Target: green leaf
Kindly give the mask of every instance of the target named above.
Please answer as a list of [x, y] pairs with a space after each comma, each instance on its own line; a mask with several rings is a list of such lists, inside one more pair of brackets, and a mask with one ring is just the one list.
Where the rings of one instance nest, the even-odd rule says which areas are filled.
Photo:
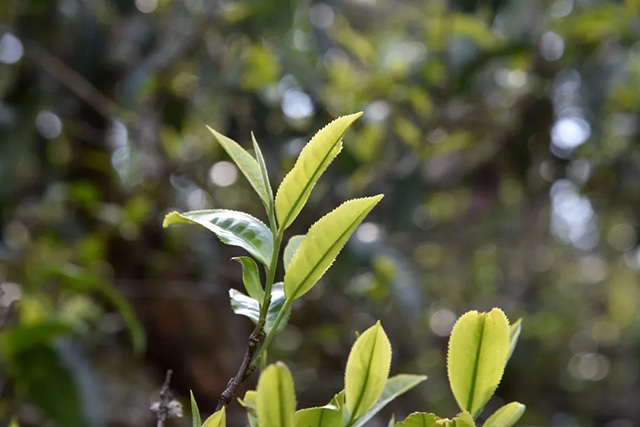
[[224, 405], [221, 409], [213, 414], [208, 418], [205, 421], [202, 425], [202, 427], [226, 427], [226, 411]]
[[273, 251], [273, 235], [267, 226], [259, 220], [248, 214], [241, 212], [229, 210], [216, 209], [212, 210], [189, 211], [185, 213], [171, 212], [165, 218], [163, 224], [165, 228], [174, 224], [198, 224], [214, 232], [223, 243], [243, 248], [265, 265], [270, 265]]
[[434, 414], [426, 413], [412, 413], [403, 421], [397, 424], [396, 423], [396, 427], [440, 427], [440, 423], [437, 423], [438, 418]]
[[219, 143], [242, 172], [268, 209], [271, 205], [273, 197], [271, 189], [267, 188], [268, 184], [265, 184], [258, 161], [255, 159], [235, 141], [219, 133], [207, 125], [207, 129], [212, 133]]
[[293, 380], [289, 370], [283, 363], [279, 362], [267, 367], [260, 376], [257, 389], [257, 406], [258, 422], [261, 427], [295, 427], [295, 397]]
[[[269, 206], [273, 206], [274, 201], [273, 194], [271, 186], [269, 179], [265, 161], [261, 150], [253, 132], [251, 132], [252, 142], [256, 157], [260, 170], [263, 185], [267, 191], [267, 194], [269, 198]], [[270, 209], [267, 210], [270, 211]]]
[[427, 379], [427, 376], [400, 374], [388, 379], [386, 383], [383, 391], [376, 403], [365, 413], [359, 417], [353, 427], [361, 427], [390, 402], [393, 400]]
[[495, 309], [488, 313], [469, 312], [460, 317], [454, 326], [449, 342], [447, 366], [450, 385], [457, 402], [461, 409], [470, 413], [475, 417], [494, 393], [502, 377], [506, 363], [509, 350], [509, 326], [507, 318], [501, 310]]
[[345, 403], [350, 415], [349, 425], [362, 416], [373, 406], [380, 397], [385, 387], [389, 373], [391, 358], [391, 345], [379, 321], [375, 325], [369, 328], [358, 337], [349, 354], [345, 372]]
[[446, 422], [443, 424], [447, 427], [476, 427], [472, 416], [468, 412], [464, 411], [459, 414], [452, 420]]
[[285, 271], [287, 270], [297, 250], [305, 236], [303, 235], [295, 235], [290, 238], [284, 250], [283, 258]]
[[202, 424], [201, 419], [200, 413], [194, 396], [192, 391], [190, 391], [191, 406], [192, 422], [192, 427], [201, 427]]
[[257, 265], [252, 258], [244, 256], [242, 257], [236, 257], [231, 259], [239, 262], [242, 266], [242, 270], [243, 282], [246, 290], [250, 297], [258, 301], [263, 301], [264, 297], [264, 291], [261, 282]]
[[276, 194], [275, 205], [276, 214], [279, 226], [283, 230], [289, 227], [298, 215], [308, 199], [311, 192], [319, 178], [342, 148], [342, 138], [349, 127], [363, 113], [357, 113], [338, 118], [327, 125], [315, 134], [308, 144], [304, 147], [292, 169], [284, 178]]
[[525, 405], [518, 402], [511, 402], [494, 412], [484, 423], [483, 427], [512, 427], [520, 419], [526, 409]]
[[511, 325], [509, 331], [509, 340], [510, 344], [509, 353], [507, 360], [510, 359], [514, 351], [521, 333], [522, 323], [521, 319], [519, 319]]
[[[258, 301], [234, 289], [230, 289], [229, 292], [231, 307], [234, 313], [250, 318], [254, 324], [258, 324], [260, 312], [260, 305]], [[268, 333], [271, 329], [280, 311], [283, 307], [286, 300], [282, 282], [273, 284], [271, 296], [271, 302], [267, 314], [265, 326], [265, 332]], [[280, 333], [286, 326], [291, 313], [290, 307], [281, 320], [275, 332]]]
[[296, 423], [297, 427], [332, 427], [341, 426], [342, 416], [342, 412], [324, 407], [303, 409], [296, 412]]
[[250, 427], [258, 427], [257, 414], [257, 392], [254, 390], [248, 390], [245, 394], [244, 399], [238, 398], [239, 403], [247, 409], [247, 416], [249, 423]]
[[376, 204], [382, 199], [383, 195], [351, 200], [344, 203], [320, 219], [311, 227], [295, 253], [284, 278], [285, 290], [288, 300], [292, 301], [300, 297], [310, 290], [331, 265], [342, 248], [360, 223]]

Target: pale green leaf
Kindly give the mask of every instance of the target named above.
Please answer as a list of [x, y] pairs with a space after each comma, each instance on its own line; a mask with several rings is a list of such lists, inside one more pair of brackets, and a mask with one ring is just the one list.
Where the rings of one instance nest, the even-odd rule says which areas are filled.
[[295, 235], [290, 238], [284, 250], [283, 258], [285, 271], [287, 270], [297, 250], [305, 236], [303, 235]]
[[388, 423], [388, 427], [392, 427], [395, 426], [395, 414], [392, 414], [390, 419]]
[[247, 416], [249, 423], [250, 427], [258, 427], [257, 414], [257, 392], [254, 390], [248, 390], [245, 394], [244, 399], [238, 398], [239, 403], [247, 409]]
[[238, 257], [232, 258], [240, 263], [242, 267], [243, 282], [249, 296], [259, 301], [264, 300], [264, 291], [260, 279], [258, 267], [252, 258], [244, 256], [242, 257]]
[[311, 192], [317, 181], [340, 151], [342, 147], [342, 138], [349, 127], [363, 113], [357, 113], [338, 118], [327, 125], [315, 134], [308, 144], [304, 147], [292, 169], [284, 178], [277, 192], [275, 200], [275, 209], [279, 227], [284, 230], [291, 225], [307, 201]]
[[373, 406], [368, 411], [358, 418], [357, 422], [354, 423], [354, 427], [361, 427], [389, 403], [393, 400], [427, 379], [427, 377], [419, 375], [400, 374], [388, 379], [381, 395]]
[[350, 424], [358, 419], [371, 409], [383, 392], [388, 378], [391, 359], [391, 345], [379, 321], [375, 325], [365, 331], [358, 337], [349, 354], [345, 372], [345, 404], [350, 416]]
[[269, 202], [272, 206], [274, 201], [271, 185], [269, 179], [265, 161], [261, 150], [253, 132], [251, 132], [252, 141], [256, 157], [260, 170], [263, 185], [267, 192], [267, 196], [269, 197]]
[[447, 427], [476, 427], [472, 416], [468, 412], [464, 411], [459, 414], [453, 419], [443, 423]]
[[226, 410], [224, 406], [221, 409], [213, 414], [208, 418], [205, 421], [202, 425], [202, 427], [226, 427]]
[[403, 421], [397, 424], [396, 423], [396, 427], [440, 427], [440, 424], [437, 422], [438, 418], [434, 414], [428, 413], [412, 413]]
[[174, 224], [198, 224], [214, 232], [223, 243], [241, 247], [246, 250], [258, 260], [266, 265], [270, 265], [273, 251], [273, 235], [267, 226], [259, 220], [248, 214], [236, 211], [219, 209], [209, 210], [192, 211], [184, 213], [172, 212], [166, 215], [163, 224], [165, 228]]
[[260, 376], [257, 389], [257, 406], [258, 422], [261, 427], [295, 427], [295, 397], [293, 380], [289, 370], [283, 363], [279, 362], [267, 367]]
[[525, 410], [525, 405], [518, 402], [512, 402], [496, 410], [484, 423], [482, 427], [512, 427], [521, 417]]
[[494, 393], [502, 377], [506, 363], [509, 350], [509, 326], [507, 318], [501, 310], [495, 309], [488, 313], [469, 312], [460, 317], [454, 326], [449, 342], [447, 366], [450, 385], [457, 402], [461, 409], [470, 413], [475, 417]]
[[[258, 301], [234, 289], [230, 289], [229, 292], [231, 307], [236, 314], [248, 317], [254, 324], [258, 324], [260, 313], [260, 305]], [[271, 301], [267, 314], [265, 326], [265, 332], [268, 333], [271, 329], [279, 313], [283, 308], [286, 300], [282, 282], [278, 282], [272, 286]], [[291, 308], [289, 307], [277, 327], [276, 333], [281, 332], [287, 325], [291, 312]]]
[[295, 253], [284, 277], [285, 291], [288, 300], [292, 301], [307, 293], [329, 268], [344, 245], [360, 223], [376, 204], [382, 199], [383, 195], [351, 200], [344, 203], [320, 219], [311, 227]]
[[192, 422], [192, 427], [201, 427], [202, 424], [201, 419], [200, 413], [194, 396], [192, 391], [190, 391], [191, 406]]
[[272, 195], [271, 188], [267, 189], [261, 171], [259, 163], [245, 150], [236, 142], [218, 132], [207, 125], [207, 128], [214, 136], [219, 143], [242, 172], [261, 199], [267, 208], [272, 205]]
[[509, 353], [507, 360], [510, 359], [514, 351], [521, 333], [522, 323], [521, 319], [519, 319], [510, 326], [509, 335], [510, 344]]
[[337, 427], [342, 425], [342, 412], [324, 407], [303, 409], [296, 412], [296, 423], [297, 427]]

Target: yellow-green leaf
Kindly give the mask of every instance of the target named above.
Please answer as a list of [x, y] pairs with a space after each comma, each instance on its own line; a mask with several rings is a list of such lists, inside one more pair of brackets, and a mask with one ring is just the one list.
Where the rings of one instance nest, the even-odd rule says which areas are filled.
[[342, 138], [349, 127], [363, 113], [357, 113], [338, 118], [327, 125], [315, 134], [308, 144], [304, 147], [292, 169], [284, 178], [277, 192], [275, 200], [275, 207], [278, 223], [281, 229], [285, 229], [291, 225], [307, 201], [312, 190], [319, 178], [342, 148]]
[[382, 194], [377, 196], [352, 200], [345, 202], [334, 210], [317, 221], [309, 230], [297, 249], [285, 274], [284, 283], [287, 299], [292, 301], [307, 293], [329, 268], [344, 245], [360, 223], [376, 204], [383, 198]]
[[198, 224], [214, 232], [223, 243], [230, 245], [238, 246], [243, 248], [265, 265], [270, 265], [273, 251], [273, 235], [267, 226], [259, 220], [246, 213], [230, 210], [215, 209], [207, 210], [192, 211], [184, 213], [172, 212], [166, 215], [163, 224], [165, 228], [174, 224]]
[[264, 291], [261, 284], [258, 267], [252, 258], [244, 256], [242, 257], [236, 257], [231, 259], [239, 262], [242, 266], [242, 271], [243, 283], [250, 297], [258, 301], [262, 301], [264, 297]]
[[223, 408], [213, 414], [208, 418], [205, 421], [202, 425], [202, 427], [226, 427], [226, 411], [224, 406]]
[[297, 250], [305, 236], [303, 235], [295, 235], [290, 238], [285, 248], [283, 256], [284, 267], [286, 271], [287, 270]]
[[257, 406], [258, 422], [261, 427], [295, 427], [295, 397], [293, 380], [289, 370], [283, 363], [279, 362], [267, 367], [260, 376], [257, 389]]
[[201, 419], [200, 413], [194, 396], [192, 391], [190, 391], [191, 406], [192, 422], [192, 427], [201, 427], [202, 424]]
[[207, 125], [207, 128], [214, 136], [219, 143], [242, 172], [263, 202], [268, 210], [272, 203], [272, 191], [268, 186], [268, 182], [265, 182], [258, 161], [254, 158], [235, 141], [218, 132]]
[[509, 338], [509, 323], [503, 312], [497, 308], [488, 313], [469, 312], [460, 317], [454, 326], [449, 342], [447, 366], [450, 385], [456, 400], [461, 409], [470, 413], [475, 417], [494, 393], [502, 377], [509, 352], [510, 343]]
[[429, 413], [412, 413], [403, 421], [397, 424], [396, 423], [396, 427], [440, 427], [440, 423], [437, 423], [438, 417], [433, 414]]
[[358, 337], [349, 354], [345, 372], [345, 405], [350, 415], [350, 419], [347, 425], [351, 425], [371, 408], [372, 408], [382, 393], [388, 378], [391, 359], [391, 345], [379, 321], [375, 325], [369, 328]]
[[262, 183], [265, 188], [266, 189], [270, 204], [272, 205], [274, 200], [271, 186], [265, 161], [261, 150], [253, 132], [251, 132], [252, 141], [255, 154], [260, 170], [261, 175], [262, 179]]
[[512, 427], [520, 419], [526, 409], [524, 405], [518, 402], [512, 402], [496, 410], [484, 423], [483, 427]]
[[510, 327], [510, 347], [509, 351], [508, 360], [510, 359], [516, 346], [521, 332], [522, 324], [521, 318], [516, 321]]
[[324, 407], [303, 409], [296, 412], [296, 423], [297, 427], [336, 427], [342, 425], [342, 412], [337, 410], [331, 409]]
[[257, 414], [257, 392], [254, 390], [248, 390], [245, 394], [244, 399], [238, 398], [239, 403], [246, 408], [247, 412], [247, 416], [250, 427], [258, 427]]
[[455, 418], [451, 420], [447, 420], [443, 423], [444, 422], [440, 422], [446, 427], [476, 427], [472, 416], [468, 412], [464, 411], [462, 413], [458, 414]]

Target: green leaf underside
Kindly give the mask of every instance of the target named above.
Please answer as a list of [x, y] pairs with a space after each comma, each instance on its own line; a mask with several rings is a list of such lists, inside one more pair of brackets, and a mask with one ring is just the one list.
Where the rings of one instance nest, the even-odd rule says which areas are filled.
[[397, 424], [396, 423], [396, 427], [440, 427], [437, 421], [439, 419], [434, 414], [426, 413], [412, 413], [403, 421]]
[[261, 150], [253, 132], [251, 132], [251, 136], [254, 150], [256, 157], [260, 170], [263, 185], [267, 191], [267, 195], [269, 199], [269, 206], [273, 205], [274, 200], [273, 193], [269, 179], [265, 161]]
[[241, 247], [247, 251], [265, 265], [270, 265], [273, 251], [273, 235], [267, 226], [259, 220], [248, 214], [231, 210], [215, 209], [211, 210], [192, 211], [183, 213], [171, 212], [165, 218], [163, 224], [165, 228], [174, 224], [198, 224], [214, 232], [221, 241], [226, 244]]
[[[260, 313], [260, 305], [258, 301], [234, 289], [230, 289], [229, 293], [232, 311], [239, 315], [245, 316], [252, 320], [255, 325], [258, 322]], [[265, 326], [265, 333], [270, 331], [280, 311], [283, 307], [286, 300], [282, 282], [273, 284], [271, 296], [271, 302], [267, 314]], [[286, 326], [291, 313], [291, 308], [289, 308], [279, 323], [276, 333], [281, 332]]]
[[231, 258], [236, 261], [237, 261], [241, 264], [242, 268], [243, 283], [248, 294], [252, 298], [258, 301], [262, 301], [264, 298], [264, 291], [261, 284], [258, 267], [253, 259], [249, 257], [244, 256], [242, 257]]
[[307, 201], [312, 190], [319, 178], [342, 148], [342, 138], [349, 127], [363, 113], [358, 113], [338, 118], [327, 125], [315, 134], [308, 144], [304, 147], [292, 169], [284, 178], [276, 194], [275, 207], [278, 223], [281, 229], [286, 229], [295, 219]]
[[297, 250], [305, 236], [303, 235], [295, 235], [290, 238], [284, 250], [283, 259], [285, 271], [287, 270]]
[[310, 408], [297, 411], [296, 416], [296, 427], [335, 427], [341, 425], [342, 416], [342, 412], [324, 407], [318, 407], [316, 408]]
[[260, 376], [257, 389], [257, 406], [258, 422], [261, 427], [295, 427], [295, 397], [293, 381], [289, 369], [283, 364], [279, 362], [267, 367]]
[[190, 391], [191, 406], [192, 422], [192, 427], [201, 427], [202, 424], [199, 410], [194, 396], [192, 391]]
[[510, 359], [514, 351], [521, 333], [522, 325], [522, 321], [523, 320], [519, 319], [511, 325], [509, 330], [510, 334], [509, 336], [510, 344], [509, 352], [507, 360]]
[[427, 379], [427, 377], [419, 375], [400, 374], [388, 379], [382, 393], [376, 402], [368, 411], [358, 418], [357, 422], [354, 425], [354, 427], [361, 427], [374, 416], [391, 401], [408, 391]]
[[482, 427], [512, 427], [520, 419], [526, 409], [525, 406], [518, 402], [512, 402], [496, 410], [484, 423]]
[[470, 413], [475, 417], [494, 393], [502, 377], [506, 363], [509, 350], [509, 326], [507, 318], [501, 310], [494, 309], [488, 313], [469, 312], [460, 317], [454, 326], [449, 342], [447, 366], [449, 380], [452, 391], [459, 406], [462, 410]]
[[284, 282], [287, 299], [292, 301], [300, 297], [310, 290], [328, 269], [353, 232], [375, 205], [382, 199], [383, 195], [350, 200], [345, 202], [331, 212], [327, 214], [310, 227], [307, 234], [298, 247], [285, 274]]
[[207, 128], [214, 136], [219, 143], [238, 167], [267, 207], [271, 205], [272, 195], [271, 189], [267, 189], [267, 184], [265, 184], [258, 161], [255, 159], [235, 141], [218, 132], [207, 125]]
[[391, 359], [391, 345], [379, 321], [375, 325], [369, 328], [358, 337], [350, 352], [345, 371], [345, 405], [350, 415], [352, 420], [356, 420], [372, 408], [381, 395], [385, 387], [388, 377]]
[[205, 421], [202, 425], [202, 427], [226, 427], [226, 411], [225, 407], [221, 407], [223, 408], [216, 412], [209, 417]]

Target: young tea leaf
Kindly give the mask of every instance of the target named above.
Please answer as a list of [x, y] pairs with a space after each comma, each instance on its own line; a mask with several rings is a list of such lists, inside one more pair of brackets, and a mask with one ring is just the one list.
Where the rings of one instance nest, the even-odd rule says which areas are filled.
[[202, 427], [226, 427], [226, 411], [225, 407], [221, 407], [223, 408], [213, 414], [208, 418], [205, 421], [202, 425]]
[[248, 390], [245, 394], [244, 399], [238, 398], [239, 403], [246, 408], [247, 412], [247, 416], [250, 427], [258, 427], [257, 414], [257, 392], [254, 390]]
[[295, 235], [290, 238], [284, 250], [283, 259], [285, 271], [287, 270], [297, 250], [305, 236], [303, 235]]
[[461, 409], [470, 413], [475, 417], [494, 393], [502, 377], [506, 363], [509, 350], [509, 326], [507, 318], [501, 310], [495, 309], [488, 313], [469, 312], [460, 317], [454, 326], [449, 341], [447, 366], [450, 385], [456, 400]]
[[297, 427], [334, 427], [342, 425], [342, 411], [334, 410], [324, 407], [313, 408], [303, 409], [296, 412], [296, 423]]
[[507, 360], [511, 358], [517, 344], [521, 332], [522, 324], [521, 318], [519, 319], [510, 326], [510, 333], [509, 337], [510, 343], [509, 354]]
[[269, 200], [270, 205], [273, 205], [274, 201], [273, 194], [271, 186], [269, 179], [265, 161], [261, 150], [253, 132], [251, 132], [252, 141], [256, 157], [260, 170], [263, 185], [266, 189]]
[[[254, 324], [258, 324], [260, 312], [260, 305], [258, 301], [234, 289], [230, 289], [229, 292], [231, 307], [235, 314], [245, 316], [252, 320]], [[265, 332], [269, 333], [274, 324], [279, 313], [283, 308], [286, 299], [285, 296], [282, 282], [273, 284], [271, 296], [271, 302], [267, 314], [265, 326]], [[291, 313], [290, 306], [280, 322], [275, 332], [279, 333], [286, 327]]]
[[191, 405], [192, 423], [192, 427], [201, 427], [202, 423], [201, 422], [201, 418], [199, 410], [195, 399], [192, 391], [190, 391]]
[[329, 268], [344, 245], [360, 223], [376, 204], [382, 199], [383, 195], [351, 200], [344, 203], [312, 225], [307, 234], [298, 247], [285, 274], [284, 283], [287, 299], [292, 301], [307, 293]]
[[258, 301], [250, 297], [235, 289], [231, 288], [229, 291], [230, 301], [231, 307], [234, 313], [239, 315], [248, 317], [255, 325], [259, 320], [260, 310], [260, 306]]
[[244, 256], [242, 257], [236, 257], [231, 259], [238, 261], [242, 266], [242, 270], [243, 282], [246, 290], [250, 297], [258, 301], [262, 301], [264, 298], [264, 291], [260, 279], [258, 267], [252, 258]]
[[349, 354], [345, 372], [345, 405], [350, 415], [349, 426], [369, 411], [381, 396], [388, 378], [391, 359], [391, 345], [379, 321], [375, 325], [369, 328], [358, 337]]
[[354, 423], [354, 427], [361, 427], [389, 403], [393, 400], [427, 379], [427, 376], [400, 374], [388, 379], [381, 395], [373, 406], [368, 411], [358, 418], [357, 422]]
[[268, 211], [273, 199], [272, 191], [268, 185], [270, 184], [264, 182], [259, 162], [255, 159], [236, 142], [214, 130], [213, 128], [207, 126], [208, 131], [209, 130], [245, 176], [251, 185], [264, 203]]
[[259, 220], [248, 214], [236, 211], [219, 209], [209, 210], [192, 211], [184, 213], [172, 212], [165, 217], [163, 224], [165, 228], [174, 224], [198, 224], [214, 232], [223, 243], [241, 247], [246, 250], [258, 260], [268, 266], [271, 261], [273, 250], [273, 235], [267, 226]]
[[520, 419], [526, 409], [525, 406], [518, 402], [511, 402], [494, 412], [484, 423], [483, 427], [512, 427]]
[[476, 427], [475, 423], [472, 416], [468, 412], [464, 411], [457, 415], [453, 420], [447, 421], [444, 425], [447, 427]]
[[396, 427], [441, 427], [441, 424], [437, 422], [438, 417], [433, 414], [429, 413], [412, 413], [403, 421], [397, 424], [396, 423]]
[[260, 376], [257, 389], [257, 406], [258, 422], [261, 427], [295, 427], [295, 407], [296, 405], [293, 380], [289, 369], [283, 364], [279, 362], [267, 367]]
[[278, 223], [281, 229], [287, 229], [295, 219], [307, 201], [312, 190], [319, 178], [342, 148], [342, 138], [349, 127], [363, 113], [358, 113], [338, 118], [327, 125], [315, 134], [308, 144], [304, 147], [292, 169], [284, 178], [276, 194], [275, 207]]

